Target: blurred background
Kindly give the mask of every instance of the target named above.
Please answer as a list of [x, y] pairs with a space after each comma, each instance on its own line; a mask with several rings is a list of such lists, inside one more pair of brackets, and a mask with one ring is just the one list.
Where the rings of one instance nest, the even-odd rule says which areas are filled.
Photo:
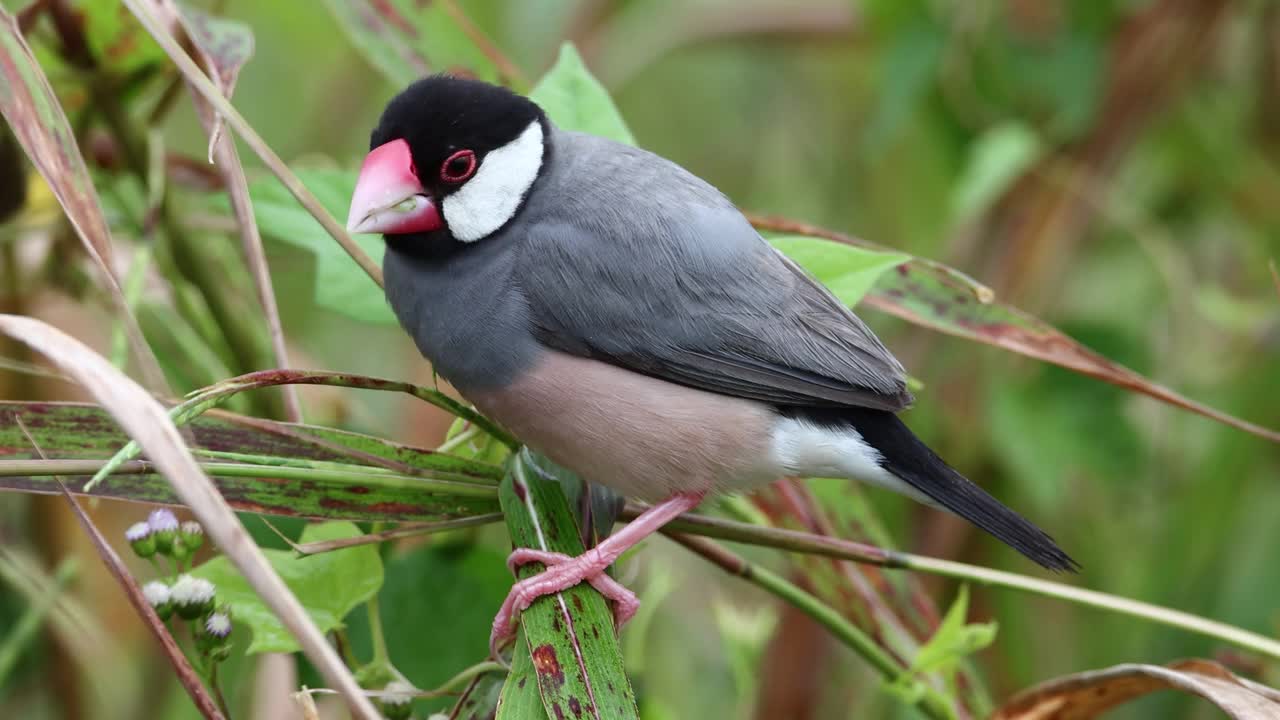
[[[1267, 265], [1280, 255], [1280, 4], [1259, 0], [1103, 0], [1060, 4], [1027, 0], [695, 0], [487, 0], [461, 3], [468, 15], [529, 77], [540, 77], [567, 38], [613, 95], [640, 145], [683, 164], [753, 211], [803, 220], [948, 264], [992, 287], [1002, 301], [1036, 314], [1106, 356], [1210, 406], [1267, 426], [1280, 427], [1280, 280]], [[1261, 439], [1088, 378], [863, 309], [861, 313], [922, 385], [906, 421], [952, 464], [1049, 531], [1085, 568], [1073, 584], [1171, 606], [1274, 636], [1280, 632], [1280, 449]], [[844, 718], [913, 716], [883, 694], [860, 660], [760, 593], [658, 539], [623, 567], [651, 614], [623, 635], [628, 662], [646, 718]], [[32, 718], [197, 717], [60, 499], [0, 494], [0, 629], [14, 624], [28, 602], [21, 585], [47, 581], [69, 557], [79, 561], [68, 608], [87, 643], [73, 644], [56, 625], [27, 648], [0, 688], [0, 716]], [[296, 166], [354, 168], [367, 148], [368, 131], [395, 88], [374, 70], [322, 6], [229, 0], [219, 12], [253, 27], [257, 53], [241, 74], [234, 103], [281, 157]], [[974, 660], [995, 699], [1055, 675], [1118, 663], [1214, 656], [1276, 685], [1280, 675], [1198, 637], [1053, 601], [974, 587], [971, 619], [999, 621], [999, 634]], [[80, 247], [48, 233], [57, 205], [7, 137], [0, 148], [5, 198], [26, 186], [26, 200], [0, 227], [2, 309], [44, 318], [107, 352], [111, 339], [105, 305], [87, 291]], [[268, 252], [294, 365], [429, 382], [431, 373], [398, 328], [360, 323], [316, 306], [314, 259], [296, 247], [268, 237]], [[454, 642], [449, 617], [487, 618], [503, 594], [505, 533], [499, 528], [434, 548], [435, 576], [406, 578], [396, 643], [409, 649]], [[889, 538], [902, 549], [1025, 573], [1033, 568], [996, 542], [952, 518], [868, 491]], [[303, 389], [307, 418], [430, 447], [441, 441], [449, 419], [410, 399], [349, 391]], [[84, 74], [51, 61], [47, 67], [102, 181], [109, 212], [141, 191], [117, 177], [119, 160], [90, 113]], [[184, 187], [179, 212], [214, 252], [239, 252], [217, 204]], [[167, 151], [203, 164], [205, 137], [184, 94], [162, 126]], [[0, 398], [83, 399], [67, 384], [0, 371]], [[1116, 717], [1213, 717], [1208, 707], [1171, 695], [1144, 700]], [[439, 589], [464, 564], [490, 601], [460, 608]], [[94, 511], [103, 530], [124, 531], [145, 509], [103, 502]], [[400, 663], [414, 681], [429, 688], [466, 664]], [[237, 371], [230, 367], [172, 369], [182, 392]], [[246, 704], [274, 677], [244, 662], [236, 692]], [[28, 35], [43, 63], [58, 42], [44, 20]], [[924, 586], [944, 610], [956, 593], [954, 584], [924, 578]], [[113, 2], [89, 3], [96, 22], [125, 21]], [[477, 660], [484, 637], [459, 637]], [[5, 357], [30, 360], [18, 347], [0, 340]], [[262, 176], [251, 153], [241, 152], [251, 176]], [[138, 230], [122, 222], [114, 230], [126, 239]], [[0, 0], [13, 13], [30, 2]]]

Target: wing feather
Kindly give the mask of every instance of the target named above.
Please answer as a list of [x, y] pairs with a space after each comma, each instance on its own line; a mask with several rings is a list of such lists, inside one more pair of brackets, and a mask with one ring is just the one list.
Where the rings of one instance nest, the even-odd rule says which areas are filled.
[[[911, 403], [903, 368], [864, 323], [819, 283], [767, 243], [720, 193], [675, 165], [641, 151], [611, 144], [592, 159], [588, 145], [598, 140], [570, 136], [579, 146], [574, 166], [562, 169], [555, 207], [543, 208], [523, 240], [516, 280], [526, 300], [535, 336], [547, 347], [600, 360], [688, 386], [784, 406], [819, 407], [865, 407], [898, 412]], [[608, 193], [624, 188], [623, 202]]]

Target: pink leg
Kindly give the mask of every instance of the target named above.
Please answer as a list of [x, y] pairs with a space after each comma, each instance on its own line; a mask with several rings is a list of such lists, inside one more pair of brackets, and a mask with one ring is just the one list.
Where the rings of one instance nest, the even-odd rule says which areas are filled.
[[634, 594], [603, 573], [620, 555], [680, 515], [696, 507], [705, 493], [681, 493], [651, 507], [617, 533], [575, 558], [563, 554], [524, 548], [516, 549], [507, 561], [511, 569], [530, 562], [540, 562], [548, 567], [544, 572], [516, 583], [495, 618], [490, 641], [491, 652], [498, 658], [497, 649], [514, 635], [516, 616], [539, 597], [560, 592], [585, 580], [589, 582], [603, 595], [615, 603], [614, 614], [619, 627], [633, 616], [639, 605]]
[[[602, 571], [601, 573], [584, 578], [608, 600], [612, 602], [616, 626], [620, 628], [634, 616], [639, 607], [639, 602], [634, 593]], [[508, 568], [513, 574], [523, 565], [535, 562], [544, 564], [548, 569], [572, 562], [574, 558], [562, 553], [537, 550], [526, 548], [518, 548], [512, 552], [507, 561]], [[537, 596], [527, 598], [532, 602]]]

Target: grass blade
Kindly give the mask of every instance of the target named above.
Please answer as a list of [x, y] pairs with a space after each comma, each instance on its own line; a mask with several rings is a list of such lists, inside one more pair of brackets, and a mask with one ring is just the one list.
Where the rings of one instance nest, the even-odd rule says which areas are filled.
[[[226, 187], [236, 221], [246, 262], [253, 278], [256, 294], [264, 312], [276, 368], [288, 366], [288, 353], [265, 252], [254, 214], [246, 177], [233, 140], [222, 132], [223, 117], [188, 83], [198, 116], [208, 135], [210, 161], [215, 163]], [[156, 8], [174, 34], [181, 33], [199, 58], [200, 62], [226, 98], [230, 98], [241, 69], [253, 54], [253, 34], [248, 26], [212, 17], [191, 9], [182, 9], [170, 0], [157, 0]], [[285, 418], [296, 423], [302, 420], [301, 407], [296, 388], [283, 386]]]
[[122, 0], [170, 57], [186, 79], [215, 109], [260, 158], [268, 168], [344, 249], [377, 285], [383, 286], [381, 268], [354, 243], [342, 225], [327, 212], [317, 199], [302, 183], [201, 71], [144, 5], [143, 0]]
[[375, 720], [379, 716], [335, 651], [307, 617], [299, 601], [294, 597], [240, 524], [233, 511], [195, 461], [163, 407], [135, 383], [78, 340], [38, 320], [12, 315], [0, 315], [0, 330], [48, 357], [63, 372], [78, 379], [141, 446], [204, 526], [209, 535], [288, 628], [328, 683], [340, 692], [355, 715], [363, 720]]

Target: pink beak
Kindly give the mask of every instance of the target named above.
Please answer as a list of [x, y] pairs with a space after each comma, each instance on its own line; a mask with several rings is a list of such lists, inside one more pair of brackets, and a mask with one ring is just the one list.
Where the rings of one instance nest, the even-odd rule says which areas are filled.
[[353, 195], [347, 223], [348, 231], [354, 233], [404, 234], [431, 231], [443, 227], [443, 221], [437, 207], [427, 194], [414, 173], [410, 148], [405, 140], [397, 139], [377, 147], [368, 154], [362, 165]]

